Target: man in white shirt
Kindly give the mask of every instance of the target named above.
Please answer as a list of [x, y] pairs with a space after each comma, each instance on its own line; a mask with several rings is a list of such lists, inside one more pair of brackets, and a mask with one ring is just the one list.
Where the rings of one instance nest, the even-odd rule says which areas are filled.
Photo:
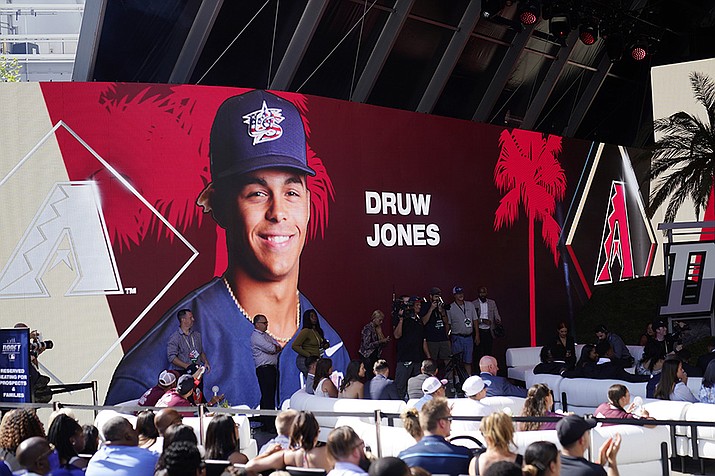
[[445, 307], [450, 324], [450, 336], [453, 354], [462, 354], [461, 359], [468, 375], [472, 375], [472, 365], [474, 345], [478, 343], [478, 338], [474, 330], [474, 326], [478, 321], [478, 317], [477, 312], [473, 303], [464, 300], [464, 289], [460, 286], [454, 286], [453, 291], [454, 302], [450, 305]]
[[[474, 416], [486, 416], [492, 412], [491, 408], [481, 402], [486, 396], [488, 383], [479, 376], [474, 375], [466, 379], [462, 386], [466, 398], [458, 398], [453, 401], [452, 410], [452, 415], [457, 417]], [[452, 431], [478, 431], [480, 426], [480, 421], [459, 420], [455, 419], [452, 423]]]
[[331, 431], [327, 440], [327, 451], [335, 462], [335, 466], [328, 474], [328, 476], [367, 476], [367, 472], [360, 466], [361, 462], [365, 462], [367, 459], [364, 452], [365, 445], [363, 440], [357, 435], [351, 427], [347, 426], [341, 426]]
[[[278, 361], [278, 356], [282, 349], [275, 338], [268, 331], [268, 320], [266, 316], [262, 314], [257, 314], [253, 319], [254, 328], [251, 338], [251, 347], [256, 369], [256, 374], [261, 392], [260, 409], [273, 410], [276, 408], [276, 394], [278, 379], [278, 373], [277, 369]], [[273, 417], [262, 417], [265, 426], [270, 430], [273, 425]]]

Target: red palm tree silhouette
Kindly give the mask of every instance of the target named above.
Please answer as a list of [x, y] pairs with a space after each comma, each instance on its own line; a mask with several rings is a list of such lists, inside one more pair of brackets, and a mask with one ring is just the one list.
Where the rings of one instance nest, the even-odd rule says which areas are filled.
[[559, 254], [557, 247], [561, 230], [559, 225], [553, 217], [556, 201], [563, 199], [566, 188], [566, 176], [557, 158], [561, 151], [561, 137], [522, 130], [504, 131], [500, 134], [499, 143], [501, 150], [494, 172], [494, 181], [500, 192], [504, 194], [495, 213], [494, 228], [496, 232], [504, 226], [512, 226], [519, 215], [519, 205], [522, 204], [529, 222], [528, 234], [529, 256], [530, 341], [532, 346], [536, 346], [535, 276], [534, 255], [534, 229], [536, 220], [541, 222], [542, 239], [554, 257], [554, 264], [558, 266]]

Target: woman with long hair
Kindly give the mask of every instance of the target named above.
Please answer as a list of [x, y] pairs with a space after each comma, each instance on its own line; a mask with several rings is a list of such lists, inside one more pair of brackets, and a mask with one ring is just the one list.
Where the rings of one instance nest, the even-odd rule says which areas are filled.
[[305, 364], [305, 358], [312, 356], [320, 357], [325, 349], [329, 347], [329, 343], [324, 337], [324, 332], [321, 328], [317, 312], [313, 309], [309, 309], [304, 312], [303, 319], [303, 327], [296, 337], [291, 347], [298, 355], [296, 359], [296, 364], [299, 370], [307, 377], [308, 370]]
[[576, 362], [576, 357], [575, 342], [573, 336], [570, 335], [568, 325], [563, 321], [558, 324], [556, 338], [554, 344], [560, 349], [562, 354], [565, 355], [565, 361], [569, 369], [574, 369]]
[[387, 337], [383, 334], [382, 326], [384, 319], [384, 313], [380, 310], [376, 310], [372, 312], [370, 321], [363, 328], [361, 332], [361, 339], [359, 353], [368, 375], [368, 380], [374, 376], [372, 369], [376, 361], [381, 358], [382, 350], [390, 340], [389, 334]]
[[338, 397], [338, 390], [330, 378], [330, 376], [333, 372], [332, 359], [320, 358], [316, 364], [315, 376], [313, 383], [314, 395], [318, 396], [336, 398]]
[[515, 445], [513, 441], [514, 431], [514, 425], [511, 417], [505, 413], [501, 412], [495, 412], [484, 418], [481, 423], [480, 429], [485, 439], [487, 447], [486, 451], [479, 454], [470, 461], [469, 472], [470, 476], [483, 475], [489, 466], [498, 461], [507, 461], [516, 463], [518, 465], [522, 464], [523, 457], [511, 450], [515, 449]]
[[[527, 394], [521, 416], [528, 417], [562, 417], [564, 415], [552, 412], [554, 402], [550, 388], [546, 385], [541, 383], [537, 383], [530, 387]], [[556, 429], [557, 422], [520, 422], [517, 427], [521, 431], [546, 430], [551, 430]]]
[[699, 401], [692, 393], [687, 386], [687, 382], [688, 378], [687, 373], [683, 370], [682, 361], [677, 358], [664, 360], [660, 380], [655, 389], [654, 397], [662, 400], [685, 401], [694, 403]]
[[402, 420], [404, 429], [418, 442], [423, 438], [424, 432], [421, 426], [419, 419], [419, 413], [416, 408], [412, 407], [403, 411], [400, 416], [401, 420]]
[[33, 409], [15, 409], [9, 411], [3, 416], [0, 425], [0, 456], [10, 468], [13, 471], [20, 471], [21, 467], [15, 458], [15, 452], [20, 443], [26, 439], [36, 436], [45, 437], [45, 433], [43, 425]]
[[98, 451], [99, 445], [99, 433], [98, 428], [93, 425], [83, 425], [82, 427], [85, 440], [85, 445], [83, 449], [78, 453], [88, 455], [86, 454], [92, 455]]
[[715, 403], [715, 360], [711, 360], [708, 365], [704, 374], [699, 392], [699, 401], [702, 403]]
[[159, 434], [154, 422], [155, 413], [150, 410], [144, 410], [138, 414], [136, 422], [136, 428], [139, 439], [138, 446], [144, 448], [149, 448], [155, 444]]
[[657, 375], [662, 371], [663, 363], [666, 356], [664, 347], [654, 340], [646, 342], [642, 357], [637, 363], [635, 370], [636, 375], [646, 375], [650, 376]]
[[321, 468], [328, 472], [333, 469], [333, 464], [330, 459], [325, 446], [317, 447], [320, 426], [312, 413], [300, 411], [295, 419], [291, 431], [289, 449], [284, 451], [277, 443], [266, 452], [249, 461], [245, 468], [249, 472], [256, 473], [271, 470], [280, 470], [288, 466], [294, 466], [310, 468]]
[[248, 462], [248, 457], [244, 454], [240, 452], [238, 424], [229, 415], [218, 415], [213, 417], [207, 427], [205, 445], [205, 459], [227, 460], [234, 464], [244, 464]]
[[555, 444], [545, 441], [539, 441], [530, 444], [526, 449], [524, 455], [524, 461], [523, 472], [524, 476], [559, 476], [561, 471], [561, 464], [559, 451]]
[[88, 461], [79, 457], [79, 452], [85, 447], [85, 440], [82, 428], [76, 420], [64, 414], [60, 414], [54, 418], [49, 428], [47, 436], [47, 440], [54, 445], [57, 451], [60, 461], [62, 467], [69, 470], [86, 468]]
[[363, 381], [366, 375], [366, 369], [362, 361], [356, 360], [352, 360], [348, 365], [345, 376], [340, 385], [338, 397], [341, 398], [354, 398], [362, 399], [364, 396], [364, 385]]
[[[631, 404], [631, 396], [627, 386], [620, 384], [613, 384], [608, 391], [608, 401], [599, 405], [593, 415], [599, 418], [638, 419], [640, 418], [651, 419], [646, 409], [640, 409], [640, 416], [633, 413], [636, 409], [634, 404]], [[613, 423], [603, 423], [604, 426], [613, 425]]]

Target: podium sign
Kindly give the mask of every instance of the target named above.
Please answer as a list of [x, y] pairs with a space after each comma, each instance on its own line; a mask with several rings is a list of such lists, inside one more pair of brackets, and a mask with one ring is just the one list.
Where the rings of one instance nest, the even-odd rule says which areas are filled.
[[2, 346], [0, 353], [0, 402], [31, 403], [30, 367], [29, 334], [29, 328], [1, 328], [0, 333], [0, 342]]

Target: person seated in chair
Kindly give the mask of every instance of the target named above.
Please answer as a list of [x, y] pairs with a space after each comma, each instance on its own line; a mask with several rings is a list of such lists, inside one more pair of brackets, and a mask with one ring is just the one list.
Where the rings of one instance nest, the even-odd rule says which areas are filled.
[[365, 387], [365, 394], [364, 398], [375, 400], [397, 400], [401, 399], [397, 391], [394, 381], [388, 378], [389, 374], [389, 367], [387, 362], [383, 359], [379, 359], [374, 365], [373, 369], [376, 376], [368, 382]]
[[435, 377], [437, 374], [437, 365], [430, 359], [426, 359], [422, 361], [419, 375], [410, 378], [407, 383], [407, 391], [409, 399], [420, 398], [423, 396], [422, 385], [428, 377]]
[[565, 360], [564, 348], [553, 345], [544, 345], [540, 352], [540, 363], [535, 366], [533, 370], [534, 374], [546, 374], [561, 375], [568, 367], [568, 366]]
[[526, 388], [513, 385], [507, 378], [496, 375], [499, 370], [497, 360], [492, 356], [486, 355], [480, 359], [479, 364], [481, 372], [480, 376], [485, 382], [489, 382], [487, 389], [487, 396], [512, 396], [525, 398], [527, 394]]

